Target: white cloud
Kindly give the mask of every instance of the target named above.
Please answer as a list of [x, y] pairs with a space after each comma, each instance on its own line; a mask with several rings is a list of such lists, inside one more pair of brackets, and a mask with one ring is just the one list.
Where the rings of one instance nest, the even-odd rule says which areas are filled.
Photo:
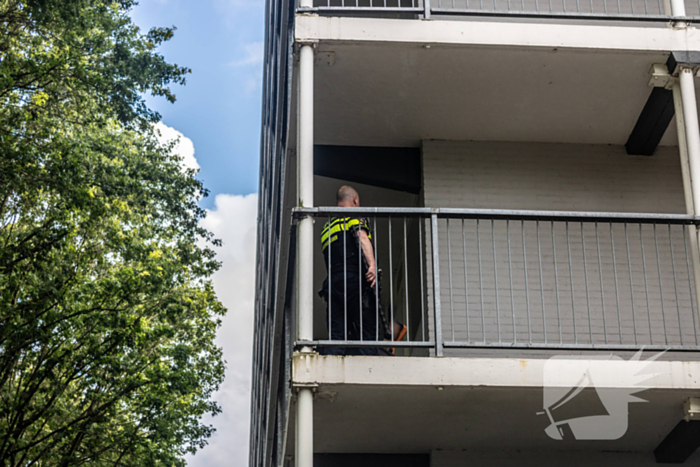
[[203, 422], [212, 424], [218, 429], [209, 441], [209, 445], [195, 455], [187, 458], [189, 467], [248, 465], [248, 453], [250, 397], [255, 273], [257, 193], [244, 196], [222, 194], [215, 196], [215, 206], [202, 222], [202, 226], [213, 232], [215, 236], [223, 241], [223, 246], [217, 250], [217, 256], [223, 266], [214, 276], [213, 280], [215, 289], [219, 298], [228, 310], [217, 336], [217, 344], [223, 347], [224, 358], [227, 362], [226, 379], [214, 397], [222, 406], [223, 412], [214, 418], [208, 418]]
[[155, 126], [160, 141], [165, 144], [166, 143], [179, 138], [179, 140], [174, 149], [174, 150], [182, 159], [182, 164], [184, 168], [191, 168], [197, 170], [201, 169], [194, 155], [195, 151], [192, 140], [186, 137], [180, 132], [171, 127], [168, 126], [161, 122], [158, 122]]
[[233, 61], [229, 64], [234, 67], [253, 66], [258, 66], [263, 64], [264, 42], [251, 42], [243, 45], [243, 57]]

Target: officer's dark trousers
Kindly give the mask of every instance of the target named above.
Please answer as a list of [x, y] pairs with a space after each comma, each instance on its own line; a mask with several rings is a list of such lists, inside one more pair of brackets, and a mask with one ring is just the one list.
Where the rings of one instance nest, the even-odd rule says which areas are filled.
[[[327, 316], [330, 322], [330, 339], [338, 341], [348, 340], [353, 341], [377, 341], [377, 321], [376, 308], [369, 298], [369, 285], [364, 277], [360, 280], [359, 274], [352, 272], [332, 274], [330, 284], [330, 308]], [[323, 355], [378, 355], [378, 348], [366, 347], [328, 347], [321, 349]], [[362, 307], [360, 300], [360, 287], [362, 287]]]

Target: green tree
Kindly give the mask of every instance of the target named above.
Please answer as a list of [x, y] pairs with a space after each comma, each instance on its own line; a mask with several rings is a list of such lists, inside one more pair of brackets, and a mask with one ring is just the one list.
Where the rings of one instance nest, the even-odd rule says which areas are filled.
[[152, 125], [160, 116], [148, 109], [142, 97], [146, 92], [175, 101], [168, 85], [184, 83], [188, 69], [167, 63], [155, 50], [172, 36], [174, 28], [154, 29], [144, 35], [127, 16], [135, 0], [0, 0], [0, 461], [7, 466], [139, 465], [148, 466], [184, 466], [183, 455], [204, 446], [213, 429], [200, 421], [203, 414], [220, 412], [211, 396], [223, 379], [224, 363], [213, 338], [225, 310], [216, 297], [209, 279], [218, 266], [212, 247], [219, 244], [198, 224], [205, 212], [196, 204], [207, 192], [191, 170], [183, 170], [171, 146], [159, 145]]

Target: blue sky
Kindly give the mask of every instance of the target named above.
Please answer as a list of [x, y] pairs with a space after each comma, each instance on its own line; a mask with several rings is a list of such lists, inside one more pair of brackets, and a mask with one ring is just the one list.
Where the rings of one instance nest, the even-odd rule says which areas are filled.
[[[133, 12], [132, 18], [142, 29], [147, 30], [154, 26], [176, 26], [177, 30], [173, 39], [159, 49], [169, 62], [191, 68], [192, 72], [187, 79], [187, 85], [173, 87], [178, 99], [174, 105], [161, 98], [148, 98], [149, 105], [160, 113], [164, 124], [174, 128], [193, 141], [201, 171], [199, 176], [213, 195], [224, 193], [239, 195], [257, 192], [259, 159], [262, 59], [264, 35], [264, 2], [260, 0], [142, 0]], [[211, 196], [202, 203], [207, 208], [213, 205], [215, 197]]]
[[209, 213], [201, 224], [224, 242], [216, 251], [222, 266], [212, 279], [217, 296], [228, 309], [217, 335], [217, 344], [223, 348], [223, 356], [227, 363], [226, 379], [214, 397], [223, 409], [222, 413], [214, 418], [206, 417], [204, 421], [217, 429], [205, 448], [186, 459], [190, 467], [247, 465], [248, 454], [255, 263], [255, 244], [259, 158], [262, 65], [264, 32], [264, 0], [142, 0], [132, 13], [133, 20], [145, 31], [154, 26], [177, 26], [175, 37], [160, 49], [167, 61], [192, 68], [185, 87], [173, 87], [178, 101], [173, 105], [161, 98], [148, 98], [149, 105], [162, 114], [162, 123], [157, 126], [163, 140], [181, 137], [176, 151], [183, 157], [185, 166], [201, 169], [198, 176], [212, 194], [200, 203]]

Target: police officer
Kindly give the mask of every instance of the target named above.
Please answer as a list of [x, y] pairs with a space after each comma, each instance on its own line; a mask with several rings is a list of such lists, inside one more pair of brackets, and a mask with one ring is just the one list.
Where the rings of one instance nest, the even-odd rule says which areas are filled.
[[[368, 297], [376, 283], [377, 277], [373, 245], [368, 220], [361, 217], [343, 217], [331, 219], [324, 227], [321, 237], [324, 258], [329, 275], [322, 290], [329, 305], [330, 340], [371, 341], [378, 341], [377, 310]], [[327, 355], [378, 355], [377, 347], [325, 347], [321, 352]], [[356, 190], [349, 186], [341, 186], [337, 193], [337, 207], [360, 207], [359, 195]]]

